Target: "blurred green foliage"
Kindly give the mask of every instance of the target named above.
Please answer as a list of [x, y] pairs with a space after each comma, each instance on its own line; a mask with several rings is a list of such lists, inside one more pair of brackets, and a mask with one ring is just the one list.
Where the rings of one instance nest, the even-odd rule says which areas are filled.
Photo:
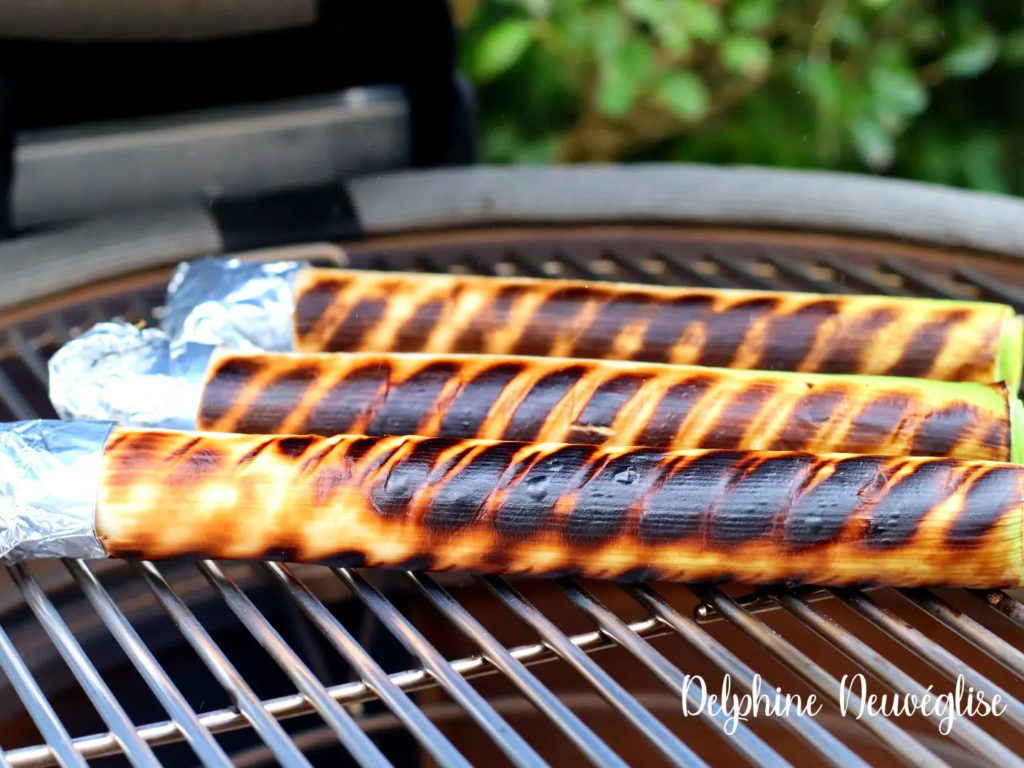
[[481, 108], [483, 158], [492, 162], [671, 160], [833, 168], [875, 172], [1024, 195], [1024, 3], [972, 0], [731, 0], [455, 0], [462, 27], [462, 65], [477, 85]]

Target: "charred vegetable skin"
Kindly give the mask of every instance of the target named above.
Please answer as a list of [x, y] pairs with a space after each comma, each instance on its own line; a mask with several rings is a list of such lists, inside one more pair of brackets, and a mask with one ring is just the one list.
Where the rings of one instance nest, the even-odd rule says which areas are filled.
[[719, 451], [681, 451], [413, 437], [280, 437], [179, 433], [115, 429], [106, 448], [97, 513], [97, 530], [110, 555], [154, 558], [187, 555], [221, 558], [264, 558], [374, 566], [628, 579], [731, 580], [758, 583], [801, 582], [826, 584], [953, 585], [983, 588], [1022, 585], [1021, 517], [1024, 467], [949, 459]]
[[196, 426], [206, 431], [281, 434], [423, 435], [428, 436], [684, 448], [833, 451], [863, 453], [950, 456], [956, 458], [1011, 461], [1011, 422], [1018, 418], [1006, 386], [902, 379], [743, 371], [611, 361], [496, 356], [336, 353], [332, 354], [224, 354], [211, 362]]
[[1008, 306], [987, 303], [872, 296], [833, 296], [816, 294], [589, 283], [577, 281], [302, 269], [296, 284], [295, 349], [302, 351], [373, 351], [482, 353], [637, 360], [736, 368], [902, 376], [955, 381], [993, 382], [1006, 380], [1015, 392], [1020, 382], [1022, 350], [1021, 325]]

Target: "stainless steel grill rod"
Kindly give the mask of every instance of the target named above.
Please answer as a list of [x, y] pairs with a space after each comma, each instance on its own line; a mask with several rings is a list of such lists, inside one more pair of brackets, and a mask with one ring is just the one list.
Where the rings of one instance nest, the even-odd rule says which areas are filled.
[[594, 765], [625, 768], [627, 764], [544, 685], [467, 610], [431, 577], [421, 573], [408, 572], [407, 576], [418, 587], [433, 606], [467, 637], [479, 646], [491, 663], [515, 684], [524, 695], [562, 731]]
[[[612, 638], [650, 671], [672, 692], [682, 692], [687, 676], [660, 653], [634, 633], [613, 613], [596, 598], [573, 580], [559, 580], [558, 586], [571, 602], [598, 625], [602, 631]], [[726, 715], [720, 711], [713, 715], [708, 715], [705, 709], [700, 715], [711, 722], [716, 733], [720, 735], [729, 746], [743, 754], [752, 764], [763, 767], [783, 768], [792, 764], [782, 758], [747, 726], [740, 723], [733, 734], [727, 735], [724, 730]], [[696, 691], [688, 690], [691, 706], [699, 705]]]
[[187, 641], [224, 689], [231, 697], [239, 711], [271, 749], [279, 762], [286, 768], [313, 768], [308, 760], [290, 739], [277, 720], [267, 714], [259, 699], [181, 599], [173, 590], [153, 564], [149, 562], [141, 562], [134, 565]]
[[320, 716], [358, 763], [369, 768], [387, 768], [391, 764], [376, 745], [359, 727], [348, 712], [330, 696], [321, 683], [232, 579], [225, 574], [213, 561], [203, 560], [197, 566], [225, 601], [231, 610], [262, 647], [316, 709]]
[[194, 712], [170, 678], [89, 568], [81, 560], [64, 560], [65, 565], [99, 615], [146, 683], [180, 730], [182, 735], [205, 766], [220, 766], [230, 768], [231, 762], [210, 732], [203, 727]]
[[577, 647], [549, 620], [517, 591], [502, 580], [495, 577], [480, 577], [479, 580], [515, 614], [535, 630], [545, 642], [568, 663], [652, 744], [672, 765], [688, 767], [707, 765], [691, 748], [683, 743], [659, 720], [641, 705], [625, 688]]
[[[729, 620], [779, 659], [833, 703], [837, 705], [840, 687], [838, 681], [794, 646], [768, 628], [765, 624], [742, 610], [717, 587], [690, 587], [699, 598], [712, 605]], [[856, 721], [877, 736], [886, 747], [909, 765], [920, 766], [938, 766], [946, 764], [905, 731], [883, 716]], [[854, 707], [860, 706], [856, 697], [850, 697]]]
[[[702, 629], [694, 619], [683, 615], [669, 604], [667, 600], [648, 585], [625, 587], [627, 592], [691, 645], [696, 648], [749, 693], [753, 690], [753, 680], [757, 673], [710, 634]], [[865, 764], [856, 754], [812, 718], [795, 713], [782, 719], [782, 724], [810, 745], [829, 764], [843, 768]], [[762, 682], [770, 688], [775, 687], [762, 677]]]
[[364, 648], [333, 615], [286, 566], [276, 563], [264, 563], [263, 568], [277, 580], [285, 592], [331, 644], [358, 673], [362, 679], [440, 764], [454, 768], [471, 768], [470, 764], [395, 682], [387, 674]]
[[421, 661], [445, 691], [463, 707], [513, 763], [524, 768], [547, 765], [536, 752], [487, 702], [426, 639], [388, 600], [361, 575], [347, 569], [332, 569], [342, 581], [380, 620], [407, 649]]
[[63, 620], [24, 564], [8, 565], [8, 571], [51, 640], [103, 720], [120, 743], [128, 760], [138, 768], [158, 768], [160, 764], [149, 746], [138, 734], [135, 727], [114, 695], [107, 686]]

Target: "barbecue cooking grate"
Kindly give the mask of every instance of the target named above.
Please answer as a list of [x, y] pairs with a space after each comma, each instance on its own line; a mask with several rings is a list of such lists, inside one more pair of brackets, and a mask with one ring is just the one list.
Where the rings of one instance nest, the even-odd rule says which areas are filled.
[[[945, 590], [772, 590], [746, 595], [733, 588], [616, 585], [372, 572], [269, 564], [70, 562], [9, 567], [0, 597], [0, 662], [8, 695], [0, 697], [0, 765], [20, 767], [66, 764], [189, 764], [197, 759], [210, 765], [403, 764], [575, 764], [582, 758], [596, 765], [733, 763], [738, 756], [758, 765], [876, 763], [892, 757], [911, 764], [1024, 764], [1016, 755], [1024, 741], [1024, 705], [1019, 694], [1024, 671], [1024, 605], [1008, 594]], [[635, 227], [616, 229], [462, 231], [350, 244], [347, 253], [352, 266], [561, 276], [706, 285], [991, 298], [1024, 306], [1024, 270], [1009, 262], [854, 239], [745, 231]], [[864, 673], [873, 692], [949, 691], [957, 673], [978, 690], [1001, 693], [1008, 705], [1003, 717], [959, 721], [946, 738], [926, 718], [841, 718], [830, 704], [815, 718], [757, 718], [724, 737], [720, 723], [681, 715], [679, 692], [685, 674], [700, 674], [714, 692], [726, 673], [741, 691], [756, 673], [789, 692], [834, 698], [842, 675]], [[163, 272], [133, 277], [54, 300], [37, 311], [12, 314], [0, 329], [0, 419], [52, 415], [45, 397], [46, 357], [72, 334], [106, 318], [151, 319], [167, 275]]]

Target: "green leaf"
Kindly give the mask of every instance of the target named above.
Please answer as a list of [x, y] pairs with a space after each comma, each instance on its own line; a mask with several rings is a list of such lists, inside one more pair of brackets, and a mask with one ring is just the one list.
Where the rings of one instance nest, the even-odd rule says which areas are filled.
[[766, 27], [777, 18], [778, 0], [738, 0], [730, 5], [731, 24], [734, 29], [747, 32], [755, 31]]
[[836, 115], [843, 111], [844, 103], [852, 97], [852, 91], [848, 89], [838, 66], [832, 63], [816, 60], [808, 60], [796, 69], [796, 76], [799, 83], [806, 87], [819, 110], [830, 115]]
[[958, 154], [963, 170], [964, 177], [968, 185], [975, 189], [994, 192], [1008, 192], [1008, 186], [1004, 170], [1005, 164], [1002, 144], [996, 136], [988, 132], [977, 132], [967, 138], [963, 143]]
[[600, 70], [601, 74], [597, 94], [597, 105], [602, 113], [612, 116], [622, 116], [628, 113], [638, 91], [646, 85], [655, 70], [654, 51], [648, 43], [640, 38], [634, 38], [617, 51], [613, 57], [602, 63]]
[[969, 35], [952, 48], [942, 59], [942, 67], [950, 75], [956, 77], [971, 77], [979, 74], [989, 68], [995, 60], [998, 54], [998, 43], [994, 34], [988, 28], [982, 28]]
[[727, 70], [741, 74], [752, 80], [763, 76], [767, 71], [771, 61], [772, 53], [771, 49], [767, 42], [759, 38], [751, 36], [736, 36], [728, 39], [720, 46], [719, 56], [723, 66]]
[[657, 101], [685, 120], [693, 120], [704, 116], [709, 108], [709, 94], [703, 82], [693, 73], [685, 71], [675, 71], [668, 74], [658, 85], [655, 91]]
[[480, 40], [473, 59], [472, 73], [476, 80], [482, 83], [490, 81], [512, 68], [523, 56], [534, 40], [532, 26], [529, 21], [520, 19], [508, 19], [497, 24], [486, 32]]
[[880, 114], [891, 114], [899, 118], [914, 116], [922, 112], [927, 107], [929, 99], [926, 87], [918, 81], [912, 70], [888, 66], [872, 68], [869, 78], [873, 99]]
[[676, 4], [665, 0], [625, 0], [625, 5], [630, 14], [635, 18], [648, 24], [655, 37], [665, 48], [675, 53], [686, 53], [690, 47], [690, 39]]
[[1024, 64], [1024, 28], [1019, 28], [1007, 34], [1003, 39], [1002, 57], [1004, 61], [1012, 66], [1016, 66]]
[[708, 3], [704, 0], [681, 0], [677, 12], [683, 26], [690, 35], [704, 42], [709, 43], [715, 42], [722, 34], [722, 23], [718, 8]]
[[851, 122], [848, 127], [854, 147], [862, 160], [872, 171], [879, 171], [884, 170], [890, 166], [895, 156], [895, 145], [892, 137], [878, 121], [867, 117], [861, 117]]

